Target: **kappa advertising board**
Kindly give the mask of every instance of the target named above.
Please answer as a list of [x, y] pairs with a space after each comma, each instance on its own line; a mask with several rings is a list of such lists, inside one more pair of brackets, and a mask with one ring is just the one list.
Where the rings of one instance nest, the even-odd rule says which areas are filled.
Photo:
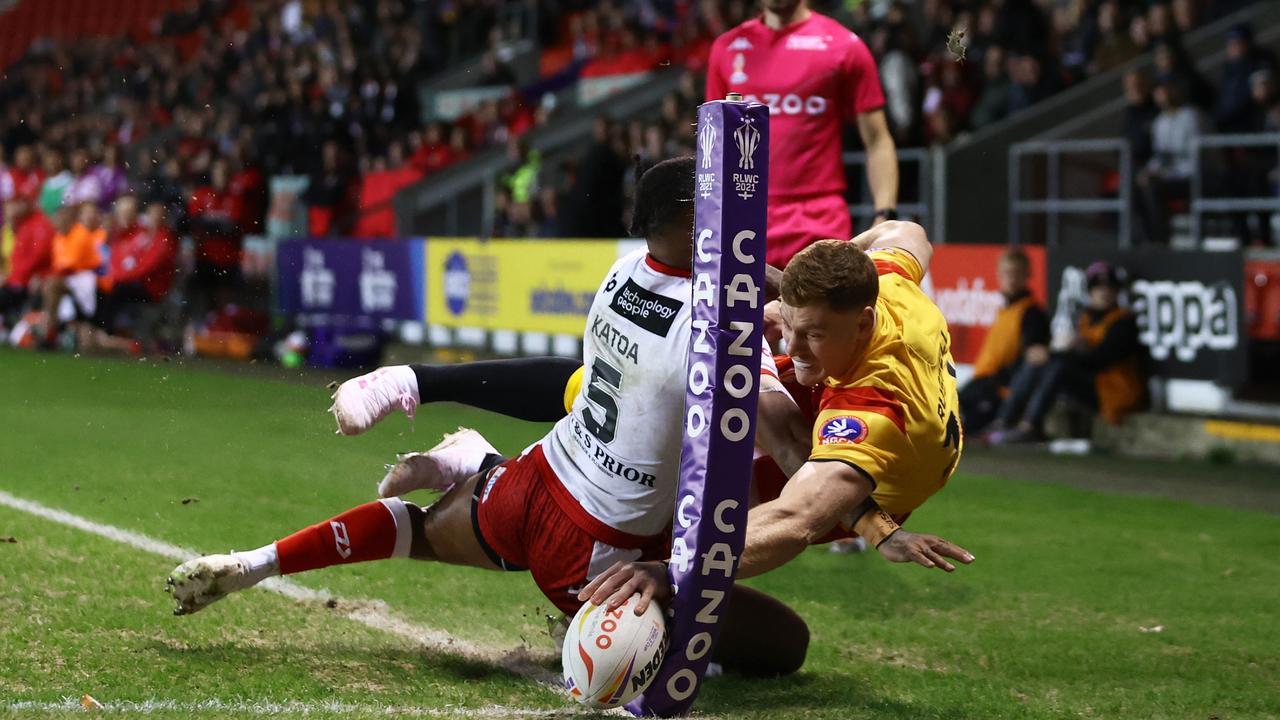
[[373, 321], [390, 320], [421, 321], [423, 305], [423, 240], [362, 241], [358, 240], [292, 240], [279, 243], [276, 253], [278, 308], [284, 314], [356, 318]]
[[618, 257], [618, 242], [611, 240], [487, 240], [452, 238], [431, 238], [426, 249], [427, 282], [426, 317], [430, 324], [447, 327], [583, 335], [589, 307], [605, 275]]
[[1093, 261], [1104, 260], [1124, 268], [1131, 280], [1127, 293], [1122, 297], [1137, 314], [1141, 342], [1148, 348], [1155, 372], [1162, 377], [1208, 380], [1233, 388], [1247, 379], [1247, 350], [1242, 303], [1243, 257], [1239, 252], [1174, 251], [1158, 246], [1131, 251], [1103, 253], [1068, 248], [1052, 250], [1049, 255], [1049, 284], [1052, 333], [1069, 331], [1088, 297], [1084, 271]]
[[[983, 342], [998, 313], [1006, 304], [1000, 291], [997, 273], [998, 259], [1008, 247], [1001, 245], [967, 245], [936, 245], [924, 286], [925, 290], [942, 312], [947, 321], [952, 340], [952, 354], [957, 363], [970, 364], [976, 360]], [[1043, 246], [1023, 246], [1031, 265], [1029, 284], [1032, 294], [1042, 305], [1046, 305], [1046, 259]]]

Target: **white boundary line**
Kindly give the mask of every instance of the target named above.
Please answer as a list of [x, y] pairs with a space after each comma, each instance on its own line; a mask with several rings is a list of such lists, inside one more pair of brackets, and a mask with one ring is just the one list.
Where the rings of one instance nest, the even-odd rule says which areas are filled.
[[[407, 706], [383, 706], [371, 704], [352, 704], [336, 702], [272, 702], [241, 700], [233, 701], [211, 700], [195, 702], [183, 702], [166, 699], [157, 700], [104, 702], [98, 712], [149, 714], [161, 712], [168, 713], [219, 713], [243, 715], [300, 715], [323, 714], [348, 715], [360, 713], [393, 716], [445, 718], [462, 717], [496, 718], [553, 717], [571, 717], [581, 715], [585, 710], [570, 707], [550, 710], [541, 710], [495, 705], [472, 708], [456, 706], [447, 706], [443, 708], [426, 708]], [[80, 700], [70, 696], [58, 701], [19, 701], [0, 706], [0, 710], [16, 711], [56, 712], [84, 711]]]
[[[382, 632], [400, 637], [443, 654], [456, 655], [499, 667], [513, 673], [543, 683], [559, 687], [560, 679], [556, 674], [537, 664], [523, 648], [515, 650], [483, 647], [454, 636], [442, 630], [414, 624], [398, 617], [381, 601], [355, 601], [334, 596], [326, 590], [308, 588], [281, 576], [261, 582], [257, 587], [303, 603], [336, 602], [337, 612], [346, 618]], [[0, 504], [48, 520], [180, 562], [201, 556], [197, 552], [131, 531], [97, 522], [0, 491]], [[248, 703], [245, 707], [263, 704]]]

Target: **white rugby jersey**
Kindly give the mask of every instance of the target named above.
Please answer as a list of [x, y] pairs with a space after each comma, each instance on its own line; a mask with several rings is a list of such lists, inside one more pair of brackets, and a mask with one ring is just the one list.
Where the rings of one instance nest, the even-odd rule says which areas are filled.
[[541, 442], [546, 460], [561, 482], [587, 513], [613, 528], [632, 535], [649, 536], [661, 533], [671, 520], [678, 484], [686, 388], [686, 371], [691, 329], [692, 283], [688, 273], [661, 265], [640, 249], [616, 261], [592, 302], [583, 344], [584, 379], [571, 410]]

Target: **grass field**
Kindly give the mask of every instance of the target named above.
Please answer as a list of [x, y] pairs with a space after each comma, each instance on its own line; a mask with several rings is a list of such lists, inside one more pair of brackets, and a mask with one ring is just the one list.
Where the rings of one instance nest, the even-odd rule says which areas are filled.
[[[1097, 492], [1010, 477], [968, 474], [962, 471], [911, 523], [957, 540], [976, 553], [977, 562], [951, 575], [887, 563], [875, 556], [832, 556], [819, 547], [752, 584], [792, 604], [810, 624], [813, 640], [807, 666], [797, 677], [753, 682], [730, 676], [709, 680], [696, 708], [702, 714], [738, 718], [1280, 718], [1280, 517], [1259, 512]], [[331, 592], [337, 601], [299, 600], [254, 589], [192, 617], [176, 618], [161, 586], [175, 560], [0, 504], [0, 555], [0, 716], [49, 716], [90, 693], [111, 711], [173, 717], [269, 714], [356, 717], [423, 715], [551, 716], [577, 712], [556, 690], [527, 676], [558, 669], [542, 618], [548, 607], [527, 577], [399, 561], [334, 568], [294, 578], [300, 586]], [[503, 451], [516, 452], [545, 429], [453, 406], [421, 410], [414, 424], [398, 416], [360, 439], [334, 436], [321, 378], [301, 382], [202, 370], [174, 363], [120, 362], [0, 351], [0, 492], [201, 553], [253, 547], [370, 499], [384, 463], [397, 451], [426, 448], [461, 423], [480, 427]], [[1229, 482], [1231, 471], [1204, 467], [1205, 483]]]

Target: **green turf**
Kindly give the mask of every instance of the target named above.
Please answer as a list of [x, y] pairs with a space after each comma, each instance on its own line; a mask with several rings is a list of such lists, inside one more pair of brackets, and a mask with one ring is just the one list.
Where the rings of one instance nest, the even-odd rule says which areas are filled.
[[[814, 637], [806, 667], [797, 677], [769, 681], [709, 680], [697, 709], [726, 717], [939, 718], [1250, 718], [1280, 716], [1280, 624], [1276, 612], [1280, 522], [1275, 516], [1146, 498], [1124, 497], [963, 473], [912, 519], [912, 526], [952, 536], [973, 550], [979, 561], [951, 576], [865, 557], [832, 556], [819, 547], [753, 584], [792, 604], [808, 621]], [[461, 423], [478, 425], [503, 451], [516, 452], [543, 428], [451, 406], [421, 410], [414, 425], [398, 416], [361, 439], [335, 437], [321, 386], [202, 371], [174, 363], [128, 363], [0, 351], [0, 490], [199, 551], [253, 547], [369, 499], [382, 466], [395, 451], [424, 448]], [[238, 595], [193, 618], [174, 618], [161, 586], [171, 561], [8, 509], [0, 508], [0, 536], [19, 541], [0, 544], [0, 714], [36, 714], [12, 709], [21, 701], [51, 702], [89, 692], [104, 703], [152, 700], [347, 704], [339, 715], [362, 715], [367, 708], [519, 707], [551, 710], [567, 706], [554, 692], [498, 669], [420, 649], [324, 609], [259, 591]], [[299, 580], [347, 597], [383, 600], [402, 618], [490, 646], [527, 646], [535, 656], [553, 662], [540, 617], [549, 607], [526, 577], [398, 561], [328, 569]]]

